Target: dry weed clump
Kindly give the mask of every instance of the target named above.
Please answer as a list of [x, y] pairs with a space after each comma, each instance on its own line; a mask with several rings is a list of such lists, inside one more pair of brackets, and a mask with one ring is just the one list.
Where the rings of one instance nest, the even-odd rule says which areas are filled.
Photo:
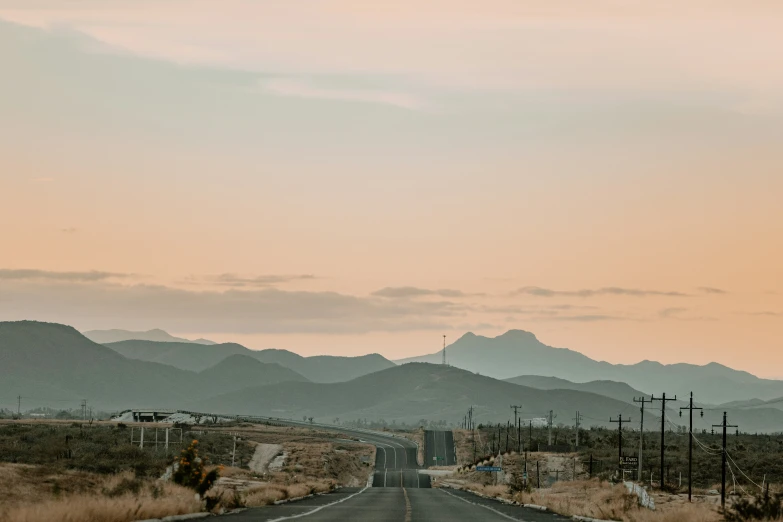
[[557, 482], [552, 488], [536, 490], [530, 493], [524, 492], [517, 493], [514, 497], [517, 502], [544, 505], [554, 512], [567, 516], [578, 515], [607, 520], [617, 520], [625, 522], [716, 522], [722, 519], [719, 514], [711, 505], [703, 503], [688, 504], [684, 503], [658, 504], [655, 511], [639, 506], [637, 496], [628, 493], [624, 485], [612, 485], [607, 482], [600, 482], [596, 480]]
[[[88, 520], [92, 522], [131, 522], [137, 520], [162, 517], [172, 515], [192, 513], [201, 511], [201, 503], [196, 499], [192, 490], [171, 484], [159, 484], [147, 484], [136, 493], [129, 491], [112, 497], [97, 493], [89, 494], [85, 493], [66, 496], [58, 499], [52, 498], [31, 504], [22, 505], [9, 509], [1, 518], [6, 522], [39, 522], [44, 520], [62, 522], [79, 522]], [[127, 478], [113, 477], [105, 486], [105, 491], [116, 491]]]
[[289, 499], [300, 498], [312, 494], [329, 492], [334, 489], [335, 483], [330, 481], [319, 480], [292, 484], [289, 485], [272, 483], [252, 488], [246, 492], [243, 501], [243, 505], [249, 507], [255, 507], [273, 504], [278, 501]]

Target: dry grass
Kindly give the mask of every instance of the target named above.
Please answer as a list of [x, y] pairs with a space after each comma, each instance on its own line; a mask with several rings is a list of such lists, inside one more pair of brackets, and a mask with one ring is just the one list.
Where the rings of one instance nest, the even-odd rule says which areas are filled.
[[563, 515], [579, 515], [608, 520], [618, 520], [626, 522], [715, 522], [722, 519], [713, 505], [701, 502], [692, 504], [677, 502], [656, 504], [656, 512], [639, 506], [636, 496], [628, 493], [624, 485], [613, 485], [595, 480], [557, 482], [552, 488], [538, 489], [531, 493], [521, 492], [514, 495], [514, 500], [523, 503], [529, 503], [547, 506], [550, 510]]
[[81, 521], [110, 522], [129, 522], [142, 519], [197, 512], [201, 510], [201, 503], [195, 499], [193, 491], [179, 486], [148, 480], [138, 480], [128, 473], [108, 477], [82, 472], [71, 472], [59, 474], [50, 474], [37, 466], [0, 465], [0, 487], [8, 487], [0, 508], [0, 518], [5, 522], [32, 522], [49, 521], [74, 522]]
[[614, 485], [596, 480], [561, 481], [548, 488], [536, 489], [530, 492], [519, 492], [512, 494], [509, 485], [494, 485], [494, 479], [487, 474], [479, 473], [463, 474], [464, 479], [448, 479], [444, 482], [490, 497], [514, 500], [523, 504], [533, 504], [545, 506], [553, 512], [566, 516], [579, 515], [604, 520], [611, 520], [627, 522], [717, 522], [722, 520], [716, 505], [709, 499], [694, 497], [694, 504], [689, 504], [680, 497], [675, 496], [661, 497], [656, 496], [656, 510], [654, 511], [639, 506], [637, 496], [628, 493], [624, 485]]
[[243, 499], [243, 505], [250, 507], [255, 507], [273, 504], [275, 502], [287, 499], [300, 498], [312, 494], [330, 492], [335, 486], [333, 482], [325, 481], [308, 481], [306, 482], [287, 485], [279, 484], [267, 484], [253, 488], [247, 491]]
[[461, 466], [468, 465], [473, 463], [473, 457], [474, 453], [472, 436], [472, 430], [455, 429], [453, 432], [454, 441], [457, 459], [457, 464]]

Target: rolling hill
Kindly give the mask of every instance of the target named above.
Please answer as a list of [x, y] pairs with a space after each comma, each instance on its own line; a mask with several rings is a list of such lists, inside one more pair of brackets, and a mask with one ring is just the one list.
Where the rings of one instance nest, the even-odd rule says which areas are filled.
[[[541, 343], [532, 333], [518, 330], [511, 330], [499, 336], [491, 338], [468, 333], [447, 348], [448, 361], [455, 366], [500, 379], [506, 379], [521, 375], [532, 375], [556, 377], [579, 383], [600, 380], [608, 380], [628, 383], [632, 387], [648, 394], [660, 394], [664, 391], [670, 396], [686, 397], [692, 390], [698, 402], [715, 404], [757, 398], [764, 400], [783, 396], [783, 381], [761, 379], [747, 372], [732, 369], [716, 363], [703, 365], [683, 364], [663, 364], [651, 361], [644, 361], [630, 365], [614, 364], [594, 360], [578, 352], [564, 348], [554, 348]], [[395, 361], [402, 364], [408, 362], [439, 362], [442, 355], [438, 353]]]
[[229, 356], [240, 354], [248, 356], [265, 363], [278, 364], [287, 368], [314, 382], [342, 382], [396, 365], [376, 353], [357, 357], [321, 356], [304, 357], [286, 350], [270, 349], [255, 351], [235, 343], [228, 343], [206, 346], [189, 343], [170, 343], [130, 340], [117, 343], [108, 343], [106, 346], [128, 358], [167, 364], [181, 369], [200, 372], [218, 363]]
[[530, 375], [526, 375], [504, 380], [507, 382], [543, 390], [563, 389], [593, 393], [618, 400], [626, 403], [633, 404], [633, 397], [639, 397], [646, 396], [645, 393], [635, 389], [625, 383], [605, 380], [599, 381], [592, 381], [585, 383], [575, 383], [567, 380], [554, 377], [549, 377]]
[[569, 390], [540, 390], [497, 380], [448, 366], [418, 363], [391, 368], [342, 383], [308, 383], [288, 382], [273, 386], [259, 386], [215, 397], [202, 402], [202, 406], [210, 411], [297, 418], [309, 415], [326, 421], [338, 417], [345, 419], [367, 418], [408, 423], [415, 423], [422, 419], [435, 419], [459, 422], [469, 407], [474, 405], [476, 422], [505, 422], [509, 417], [509, 404], [522, 405], [520, 415], [527, 418], [543, 417], [551, 409], [564, 413], [578, 410], [596, 419], [593, 424], [608, 425], [609, 417], [623, 411], [632, 411], [634, 407], [624, 402], [594, 394]]
[[307, 379], [294, 371], [275, 363], [263, 363], [248, 355], [236, 354], [224, 359], [214, 366], [202, 371], [198, 374], [202, 381], [209, 384], [210, 389], [220, 391], [217, 393], [225, 393], [263, 384], [268, 385], [287, 381], [296, 382], [306, 382]]
[[162, 342], [182, 342], [209, 345], [213, 345], [218, 343], [205, 339], [190, 340], [173, 336], [160, 329], [155, 329], [147, 331], [132, 331], [116, 329], [108, 330], [95, 330], [83, 332], [83, 335], [94, 342], [101, 344], [131, 340], [140, 340]]
[[[4, 406], [16, 406], [16, 397], [21, 394], [23, 408], [39, 406], [77, 407], [81, 399], [87, 399], [90, 405], [108, 410], [135, 407], [180, 407], [186, 402], [225, 393], [228, 370], [233, 372], [241, 361], [227, 361], [228, 368], [215, 367], [207, 371], [206, 376], [159, 363], [129, 359], [102, 345], [92, 342], [73, 328], [65, 325], [27, 321], [15, 322], [0, 322], [0, 399]], [[305, 380], [301, 376], [287, 369], [253, 360], [251, 368], [259, 373], [255, 376], [246, 371], [236, 378], [249, 385], [276, 383], [287, 378]]]

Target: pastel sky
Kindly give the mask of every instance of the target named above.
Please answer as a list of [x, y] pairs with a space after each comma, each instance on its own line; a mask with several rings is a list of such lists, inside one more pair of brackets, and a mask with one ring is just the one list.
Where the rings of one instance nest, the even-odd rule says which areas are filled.
[[279, 347], [305, 354], [380, 352], [391, 359], [431, 352], [468, 331], [494, 336], [514, 327], [534, 332], [543, 342], [613, 362], [719, 362], [763, 376], [783, 377], [783, 35], [783, 4], [775, 0], [529, 1], [524, 0], [359, 2], [354, 0], [0, 0], [0, 320], [35, 319], [68, 323], [81, 330], [101, 328], [165, 329], [174, 334], [241, 342], [253, 348]]

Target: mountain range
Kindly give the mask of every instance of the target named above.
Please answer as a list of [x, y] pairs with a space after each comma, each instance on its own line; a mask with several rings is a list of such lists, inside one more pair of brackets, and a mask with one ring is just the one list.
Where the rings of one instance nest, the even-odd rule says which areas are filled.
[[306, 381], [304, 377], [289, 369], [276, 364], [252, 360], [252, 365], [239, 372], [237, 366], [247, 366], [248, 361], [225, 360], [223, 365], [230, 365], [230, 372], [219, 366], [197, 373], [158, 363], [129, 359], [104, 346], [91, 341], [71, 327], [59, 324], [22, 321], [18, 322], [0, 322], [0, 398], [6, 407], [21, 395], [23, 407], [48, 406], [74, 407], [84, 398], [93, 406], [109, 410], [136, 407], [180, 407], [186, 402], [225, 393], [226, 389], [276, 383], [286, 379]]
[[161, 329], [154, 329], [146, 331], [132, 331], [117, 329], [110, 329], [108, 330], [94, 330], [83, 332], [83, 335], [94, 342], [101, 344], [131, 340], [141, 340], [161, 342], [181, 342], [208, 345], [213, 345], [217, 343], [203, 338], [192, 340], [173, 336]]
[[[541, 343], [533, 333], [519, 330], [512, 330], [493, 338], [468, 333], [446, 348], [448, 364], [499, 379], [508, 379], [523, 375], [532, 375], [554, 377], [580, 383], [598, 380], [607, 380], [626, 383], [648, 395], [666, 392], [668, 396], [683, 399], [692, 391], [698, 402], [717, 404], [731, 401], [757, 399], [768, 400], [783, 397], [783, 381], [762, 379], [747, 372], [732, 369], [720, 364], [712, 363], [701, 366], [692, 364], [664, 364], [646, 360], [632, 365], [614, 364], [594, 360], [578, 352], [564, 348], [554, 348]], [[398, 360], [398, 364], [410, 362], [423, 362], [438, 363], [442, 357], [441, 351], [428, 355]]]
[[[505, 422], [510, 416], [509, 405], [520, 405], [523, 418], [544, 417], [550, 409], [558, 415], [554, 423], [570, 424], [577, 410], [583, 417], [583, 426], [609, 425], [609, 417], [621, 414], [636, 419], [638, 406], [632, 398], [649, 392], [607, 379], [579, 382], [539, 375], [518, 375], [505, 381], [454, 366], [426, 363], [395, 364], [379, 356], [349, 357], [303, 357], [284, 350], [253, 351], [236, 344], [216, 345], [144, 341], [124, 341], [106, 346], [93, 342], [69, 326], [29, 321], [0, 322], [0, 406], [16, 406], [17, 396], [21, 395], [23, 410], [38, 406], [76, 407], [83, 398], [93, 407], [109, 410], [144, 407], [187, 409], [216, 413], [251, 414], [292, 418], [310, 415], [321, 421], [332, 421], [335, 416], [345, 420], [362, 418], [410, 424], [425, 419], [458, 423], [472, 404], [477, 422]], [[744, 400], [715, 407], [705, 404], [705, 416], [695, 420], [696, 429], [707, 429], [719, 421], [724, 410], [744, 431], [783, 432], [783, 400], [776, 398], [764, 400]], [[660, 410], [650, 405], [645, 413], [646, 426], [660, 426]], [[668, 404], [667, 426], [682, 424], [677, 417], [680, 404]], [[521, 338], [529, 342], [531, 334], [512, 332], [499, 338]], [[486, 358], [498, 357], [498, 346], [491, 346], [483, 353]], [[527, 369], [541, 368], [541, 362], [529, 357]], [[738, 386], [726, 377], [715, 377], [727, 386]], [[546, 347], [560, 357], [572, 357], [569, 353]], [[596, 370], [580, 358], [588, 376]], [[562, 361], [561, 374], [573, 370]], [[498, 339], [481, 338], [490, 344]], [[703, 366], [691, 371], [705, 371]]]
[[265, 363], [274, 363], [291, 369], [312, 381], [325, 383], [346, 381], [370, 373], [395, 366], [394, 363], [377, 354], [370, 354], [356, 357], [324, 356], [304, 357], [289, 351], [276, 349], [252, 350], [236, 343], [228, 343], [206, 346], [190, 343], [158, 342], [138, 340], [129, 340], [115, 343], [106, 343], [107, 347], [128, 358], [170, 365], [181, 369], [198, 372], [215, 365], [227, 357], [235, 355], [243, 355]]

